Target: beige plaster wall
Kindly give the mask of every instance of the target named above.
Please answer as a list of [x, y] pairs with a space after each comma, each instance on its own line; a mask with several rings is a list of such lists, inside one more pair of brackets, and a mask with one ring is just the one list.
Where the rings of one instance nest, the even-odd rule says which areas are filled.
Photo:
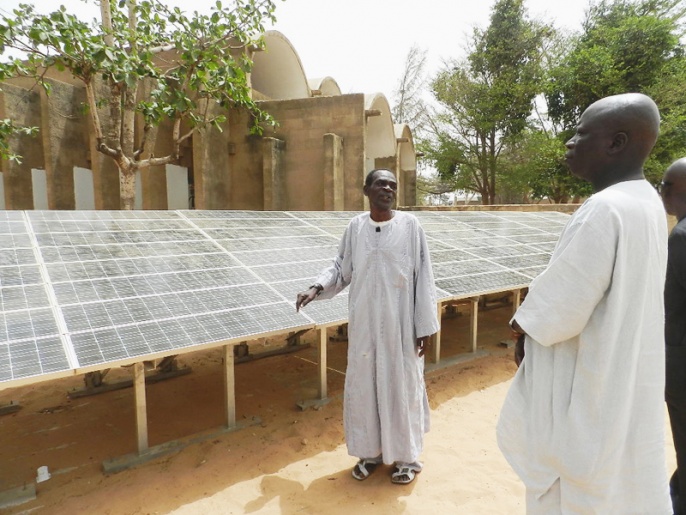
[[[7, 160], [0, 160], [3, 173], [5, 200], [6, 209], [33, 209], [33, 195], [31, 175], [31, 168], [45, 169], [42, 139], [38, 136], [21, 135], [10, 140], [11, 151], [23, 157], [20, 163]], [[10, 84], [4, 83], [0, 92], [0, 117], [10, 119], [19, 126], [26, 126], [41, 127], [41, 105], [39, 93]]]
[[326, 134], [334, 134], [342, 139], [342, 151], [339, 157], [343, 164], [343, 196], [343, 210], [363, 210], [362, 188], [364, 175], [364, 161], [365, 137], [364, 94], [353, 94], [340, 96], [322, 97], [285, 101], [261, 101], [260, 106], [274, 116], [280, 126], [264, 134], [284, 141], [285, 145], [281, 163], [283, 176], [282, 181], [284, 189], [284, 210], [324, 210], [326, 206], [324, 189], [325, 183], [325, 164]]

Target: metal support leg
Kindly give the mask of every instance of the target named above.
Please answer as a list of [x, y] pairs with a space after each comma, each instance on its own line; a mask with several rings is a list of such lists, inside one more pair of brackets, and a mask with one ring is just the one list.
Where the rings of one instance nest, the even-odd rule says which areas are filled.
[[319, 370], [319, 399], [322, 400], [327, 397], [327, 327], [319, 328], [319, 346], [318, 350]]
[[235, 387], [234, 364], [234, 355], [233, 346], [229, 345], [225, 345], [223, 348], [224, 368], [224, 383], [226, 424], [229, 429], [234, 428], [236, 424]]
[[472, 347], [472, 352], [477, 352], [477, 340], [478, 318], [478, 312], [479, 298], [471, 298], [470, 301], [471, 307], [470, 314], [471, 318], [470, 329], [470, 336]]
[[[433, 350], [432, 348], [431, 361], [434, 363], [438, 363], [440, 360], [441, 333], [440, 325], [439, 326], [439, 330], [432, 336]], [[442, 303], [438, 301], [437, 308], [437, 312], [439, 323], [441, 323], [442, 313]]]
[[522, 293], [520, 289], [513, 291], [513, 298], [512, 302], [513, 308], [513, 316], [519, 307], [521, 303], [521, 293]]
[[138, 454], [144, 454], [148, 449], [147, 411], [145, 381], [145, 372], [143, 362], [133, 364], [136, 415]]

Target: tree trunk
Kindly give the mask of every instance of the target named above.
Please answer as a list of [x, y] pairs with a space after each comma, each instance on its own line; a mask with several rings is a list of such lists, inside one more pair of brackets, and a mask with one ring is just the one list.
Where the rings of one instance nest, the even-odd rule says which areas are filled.
[[129, 165], [126, 169], [122, 168], [119, 169], [120, 189], [120, 208], [123, 210], [134, 210], [135, 192], [135, 188], [136, 166]]

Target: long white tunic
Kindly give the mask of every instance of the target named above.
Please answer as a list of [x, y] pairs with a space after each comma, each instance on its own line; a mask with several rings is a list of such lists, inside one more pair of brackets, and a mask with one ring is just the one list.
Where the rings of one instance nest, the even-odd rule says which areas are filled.
[[[546, 270], [532, 282], [528, 295], [514, 317], [527, 334], [524, 359], [514, 378], [500, 415], [496, 433], [501, 450], [530, 492], [539, 497], [560, 477], [564, 506], [577, 506], [562, 513], [639, 514], [651, 515], [672, 514], [665, 469], [663, 292], [666, 264], [666, 217], [657, 193], [645, 180], [621, 182], [593, 195], [574, 214], [563, 231]], [[566, 493], [576, 499], [564, 501]]]
[[416, 217], [408, 213], [397, 212], [388, 223], [378, 224], [371, 220], [369, 213], [360, 214], [351, 220], [340, 243], [338, 254], [331, 266], [316, 279], [324, 288], [318, 299], [329, 299], [349, 285], [348, 359], [344, 393], [344, 422], [347, 447], [350, 455], [362, 458], [372, 458], [382, 454], [384, 463], [404, 462], [409, 463], [416, 461], [422, 451], [423, 435], [429, 428], [429, 408], [423, 376], [424, 359], [417, 356], [416, 338], [434, 334], [438, 329], [436, 294], [428, 249], [424, 233]]

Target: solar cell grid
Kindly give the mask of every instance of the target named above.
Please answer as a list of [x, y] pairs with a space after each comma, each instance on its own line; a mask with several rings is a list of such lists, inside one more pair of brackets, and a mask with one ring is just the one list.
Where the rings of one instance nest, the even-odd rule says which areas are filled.
[[37, 265], [25, 265], [21, 266], [6, 266], [0, 267], [0, 287], [38, 284], [42, 284], [42, 277], [39, 269]]
[[[334, 245], [330, 245], [325, 247], [319, 247], [304, 249], [287, 249], [263, 251], [245, 252], [233, 252], [234, 257], [247, 266], [272, 265], [277, 265], [285, 263], [300, 263], [306, 261], [311, 261], [332, 258], [335, 256], [338, 247]], [[225, 245], [230, 251], [230, 242]]]
[[321, 227], [320, 230], [338, 239], [342, 237], [345, 232], [345, 226], [337, 227], [331, 226], [327, 226], [329, 227]]
[[22, 221], [23, 224], [24, 217], [23, 212], [19, 211], [7, 210], [0, 210], [0, 221]]
[[538, 253], [541, 251], [540, 250], [528, 245], [523, 245], [513, 245], [497, 247], [483, 247], [470, 249], [470, 252], [478, 257], [487, 258], [510, 256], [519, 256]]
[[533, 280], [535, 278], [541, 273], [545, 270], [546, 266], [535, 266], [537, 267], [533, 267], [518, 269], [517, 271]]
[[477, 248], [496, 248], [499, 246], [506, 246], [513, 245], [517, 243], [515, 240], [503, 237], [492, 236], [481, 234], [474, 234], [473, 237], [462, 239], [461, 238], [447, 235], [442, 238], [444, 242], [452, 245], [458, 249], [466, 250], [475, 254]]
[[36, 264], [36, 259], [33, 250], [30, 248], [5, 248], [0, 251], [0, 267], [3, 266], [19, 265]]
[[40, 285], [16, 286], [4, 287], [0, 288], [0, 311], [11, 311], [36, 308], [43, 307], [49, 305], [47, 296], [44, 286]]
[[434, 275], [435, 279], [465, 276], [506, 270], [505, 267], [491, 261], [483, 259], [461, 261], [458, 263], [442, 263], [433, 266]]
[[222, 219], [262, 219], [281, 218], [285, 219], [292, 218], [288, 213], [277, 211], [268, 211], [220, 210], [189, 210], [178, 212], [181, 216], [194, 221], [200, 219], [211, 219], [215, 218]]
[[432, 251], [431, 254], [432, 265], [434, 265], [449, 262], [461, 262], [465, 260], [472, 260], [479, 257], [474, 253], [459, 250], [451, 249], [453, 250], [437, 251]]
[[317, 211], [293, 211], [289, 214], [296, 218], [307, 220], [308, 219], [328, 219], [349, 220], [361, 213], [358, 211], [337, 211], [333, 212], [331, 211], [327, 212]]
[[537, 266], [546, 266], [550, 258], [550, 255], [546, 253], [539, 253], [541, 254], [536, 254], [520, 256], [512, 256], [492, 258], [493, 261], [505, 267], [512, 269], [527, 268]]
[[427, 244], [432, 255], [436, 252], [444, 250], [454, 250], [454, 247], [439, 241], [427, 235]]
[[[312, 281], [321, 271], [332, 263], [332, 255], [329, 259], [325, 259], [292, 263], [287, 263], [281, 264], [277, 267], [269, 265], [257, 266], [251, 267], [251, 271], [264, 281], [269, 284], [275, 283], [299, 279], [303, 282]], [[308, 285], [301, 286], [301, 288]]]
[[[306, 326], [342, 323], [347, 319], [347, 293], [330, 300], [312, 303], [303, 313], [295, 314], [295, 294], [307, 286], [335, 255], [340, 237], [356, 212], [250, 212], [246, 211], [38, 212], [0, 213], [0, 243], [5, 247], [0, 254], [0, 382], [79, 367], [107, 366], [153, 354], [170, 354], [190, 346], [239, 339]], [[522, 287], [544, 268], [558, 234], [569, 216], [554, 213], [416, 212], [427, 234], [440, 299], [458, 298]], [[60, 330], [50, 305], [53, 294], [65, 324]], [[79, 363], [69, 363], [64, 348], [72, 349]], [[39, 267], [43, 266], [50, 284], [45, 284]], [[39, 244], [34, 251], [32, 237]]]
[[47, 308], [40, 308], [38, 309], [26, 310], [7, 312], [0, 312], [0, 335], [4, 335], [3, 342], [11, 342], [17, 340], [34, 339], [58, 334], [57, 326], [52, 311]]
[[224, 239], [253, 239], [274, 237], [295, 236], [320, 235], [321, 231], [315, 227], [309, 226], [303, 226], [299, 227], [279, 227], [265, 228], [243, 229], [229, 229], [225, 230]]
[[244, 230], [247, 228], [267, 228], [290, 227], [306, 227], [308, 224], [303, 221], [290, 217], [284, 218], [250, 219], [237, 219], [239, 220], [230, 219], [193, 220], [192, 223], [205, 230], [207, 234], [213, 238], [224, 238], [226, 230], [237, 229]]
[[473, 296], [476, 294], [483, 294], [501, 291], [506, 291], [526, 286], [530, 281], [529, 277], [513, 271], [502, 271], [469, 276], [465, 276], [453, 278], [436, 280], [437, 286], [456, 297]]
[[528, 244], [546, 242], [557, 242], [558, 236], [554, 234], [550, 233], [539, 233], [541, 234], [517, 235], [513, 235], [510, 239], [515, 241], [519, 243], [524, 243]]
[[233, 252], [244, 251], [275, 250], [286, 249], [297, 249], [321, 247], [321, 246], [337, 244], [337, 239], [326, 235], [319, 235], [317, 236], [296, 236], [280, 238], [270, 238], [247, 240], [216, 240], [222, 247]]

